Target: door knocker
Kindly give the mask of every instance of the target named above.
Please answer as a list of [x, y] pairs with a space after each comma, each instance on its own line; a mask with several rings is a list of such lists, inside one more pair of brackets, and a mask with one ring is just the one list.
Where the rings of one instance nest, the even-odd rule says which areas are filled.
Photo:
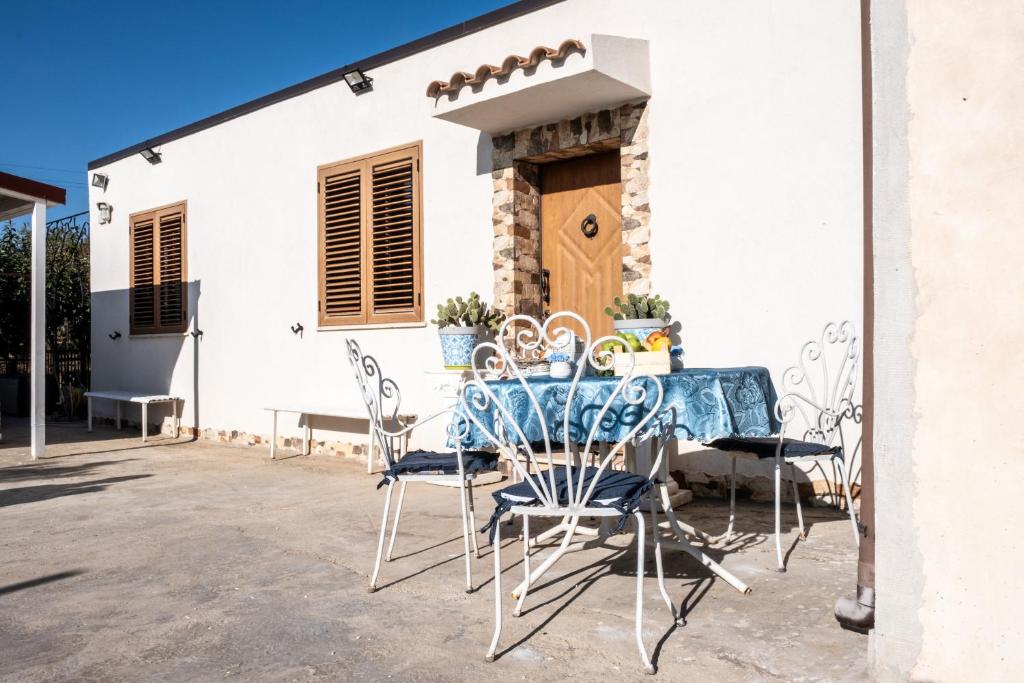
[[593, 239], [597, 235], [599, 227], [596, 216], [594, 214], [590, 214], [583, 219], [580, 227], [583, 235], [589, 239]]

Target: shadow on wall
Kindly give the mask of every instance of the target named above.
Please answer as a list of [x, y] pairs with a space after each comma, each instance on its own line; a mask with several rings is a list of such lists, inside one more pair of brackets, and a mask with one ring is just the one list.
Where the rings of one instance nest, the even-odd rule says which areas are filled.
[[[131, 301], [145, 297], [159, 302], [165, 299], [173, 299], [173, 295], [156, 288], [121, 289], [93, 292], [91, 296], [92, 318], [92, 373], [91, 390], [126, 391], [143, 394], [165, 394], [182, 398], [179, 408], [183, 426], [200, 427], [199, 385], [202, 332], [199, 320], [201, 281], [195, 280], [185, 283], [185, 306], [183, 326], [179, 324], [174, 331], [139, 334], [131, 334], [130, 319]], [[169, 404], [155, 404], [149, 407], [149, 421], [160, 423], [173, 412]], [[141, 421], [141, 408], [136, 404], [122, 404], [122, 414], [129, 423]], [[115, 406], [104, 401], [95, 401], [94, 416], [111, 418], [115, 413]]]

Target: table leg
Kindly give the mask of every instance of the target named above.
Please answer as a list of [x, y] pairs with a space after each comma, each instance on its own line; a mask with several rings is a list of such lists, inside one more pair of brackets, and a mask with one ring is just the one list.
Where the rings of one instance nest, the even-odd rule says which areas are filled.
[[148, 422], [148, 403], [142, 403], [142, 440], [144, 444], [147, 440]]
[[[660, 497], [663, 509], [668, 520], [669, 526], [675, 537], [674, 541], [675, 545], [692, 556], [717, 575], [743, 594], [748, 594], [752, 591], [747, 585], [722, 567], [699, 549], [692, 545], [686, 538], [686, 534], [678, 521], [671, 507], [666, 486], [660, 486]], [[706, 534], [690, 527], [696, 533], [706, 536]]]
[[272, 437], [270, 447], [270, 457], [272, 460], [275, 459], [275, 454], [277, 434], [277, 419], [278, 415], [277, 410], [272, 410]]
[[[577, 525], [579, 521], [579, 515], [574, 515], [568, 523], [563, 539], [553, 552], [525, 579], [513, 590], [512, 596], [518, 599], [522, 591], [526, 590], [530, 584], [536, 583], [543, 574], [559, 559], [566, 553], [574, 534]], [[524, 545], [529, 546], [528, 539], [524, 539]]]
[[93, 410], [92, 397], [87, 397], [87, 431], [92, 433], [93, 429]]
[[[675, 536], [674, 542], [677, 547], [692, 556], [713, 572], [742, 593], [746, 594], [752, 591], [748, 586], [709, 557], [687, 539], [687, 535], [698, 538], [707, 543], [714, 542], [714, 538], [699, 529], [683, 523], [678, 520], [671, 506], [667, 485], [661, 483], [658, 487], [659, 499], [668, 522], [669, 528]], [[633, 471], [645, 475], [650, 474], [651, 456], [655, 447], [653, 439], [649, 439], [635, 445], [631, 450]], [[663, 459], [658, 475], [662, 476], [663, 480], [667, 477], [668, 465]]]
[[172, 404], [172, 411], [174, 426], [174, 435], [175, 439], [179, 438], [180, 432], [180, 418], [178, 412], [178, 401], [173, 399]]
[[122, 428], [122, 422], [121, 415], [122, 417], [121, 405], [120, 401], [115, 399], [116, 409], [116, 428], [119, 432]]

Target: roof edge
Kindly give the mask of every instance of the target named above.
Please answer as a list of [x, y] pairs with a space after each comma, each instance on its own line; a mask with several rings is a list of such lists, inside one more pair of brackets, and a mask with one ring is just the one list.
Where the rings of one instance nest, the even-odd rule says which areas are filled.
[[566, 1], [562, 0], [520, 0], [511, 4], [371, 56], [247, 102], [88, 162], [88, 170], [92, 170], [131, 156], [148, 147], [155, 147], [213, 127], [239, 117], [340, 81], [345, 73], [357, 68], [367, 70], [377, 68], [533, 12]]
[[63, 206], [66, 202], [66, 189], [61, 187], [0, 171], [0, 189], [5, 189], [23, 195], [31, 197], [36, 200], [42, 200]]

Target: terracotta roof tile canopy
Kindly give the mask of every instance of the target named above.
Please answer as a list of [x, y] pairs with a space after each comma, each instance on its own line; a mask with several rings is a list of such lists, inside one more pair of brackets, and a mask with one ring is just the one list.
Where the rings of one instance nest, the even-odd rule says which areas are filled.
[[572, 52], [585, 53], [585, 48], [581, 40], [569, 39], [562, 42], [556, 50], [545, 46], [538, 46], [531, 50], [527, 58], [515, 54], [509, 55], [501, 62], [501, 66], [482, 64], [472, 73], [461, 71], [455, 72], [448, 81], [435, 80], [429, 84], [426, 93], [427, 97], [435, 98], [443, 94], [457, 93], [464, 86], [475, 86], [483, 83], [489, 78], [501, 78], [507, 76], [517, 69], [531, 69], [537, 67], [544, 60], [555, 62], [563, 61]]
[[45, 202], [48, 206], [63, 205], [66, 200], [66, 189], [22, 177], [0, 172], [0, 220], [6, 220], [30, 212], [34, 204], [39, 201]]

